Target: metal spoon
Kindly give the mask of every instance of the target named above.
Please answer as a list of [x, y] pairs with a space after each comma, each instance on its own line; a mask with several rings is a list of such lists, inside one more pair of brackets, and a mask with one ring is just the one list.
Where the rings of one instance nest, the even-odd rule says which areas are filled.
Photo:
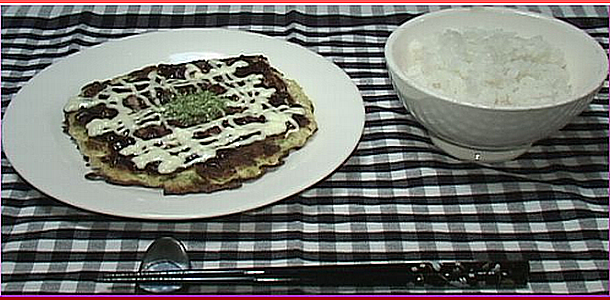
[[[189, 270], [191, 267], [190, 261], [185, 247], [181, 242], [171, 237], [163, 237], [155, 240], [148, 248], [142, 260], [139, 271], [162, 271]], [[168, 293], [175, 292], [183, 288], [182, 284], [172, 283], [174, 284], [152, 283], [138, 283], [138, 287], [146, 292], [155, 293]]]

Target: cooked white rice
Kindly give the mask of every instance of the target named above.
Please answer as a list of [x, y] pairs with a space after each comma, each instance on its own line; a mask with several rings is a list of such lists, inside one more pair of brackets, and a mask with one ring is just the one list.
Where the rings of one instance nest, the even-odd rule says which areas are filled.
[[488, 106], [526, 106], [556, 102], [558, 98], [571, 93], [565, 59], [560, 49], [554, 48], [540, 36], [525, 38], [519, 36], [515, 33], [499, 30], [473, 29], [461, 31], [449, 30], [422, 39], [412, 41], [408, 46], [407, 57], [408, 67], [405, 73], [419, 84], [457, 101]]

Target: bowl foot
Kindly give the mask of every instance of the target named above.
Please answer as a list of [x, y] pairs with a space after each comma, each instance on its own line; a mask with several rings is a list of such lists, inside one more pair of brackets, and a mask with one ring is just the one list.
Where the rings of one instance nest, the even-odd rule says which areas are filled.
[[531, 147], [531, 143], [517, 148], [496, 150], [473, 148], [455, 144], [433, 134], [429, 134], [433, 144], [448, 154], [461, 160], [491, 163], [509, 161], [514, 159], [528, 151]]

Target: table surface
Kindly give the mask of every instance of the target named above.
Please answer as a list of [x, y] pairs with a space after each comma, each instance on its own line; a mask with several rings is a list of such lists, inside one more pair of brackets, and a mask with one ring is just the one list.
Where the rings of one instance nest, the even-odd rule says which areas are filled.
[[[2, 293], [134, 293], [134, 285], [99, 283], [85, 279], [89, 273], [136, 270], [146, 248], [158, 236], [174, 236], [185, 243], [196, 268], [405, 262], [447, 260], [530, 260], [530, 284], [523, 289], [469, 291], [488, 293], [608, 293], [608, 81], [585, 112], [560, 131], [536, 143], [530, 152], [511, 162], [483, 165], [459, 161], [436, 149], [421, 125], [407, 112], [392, 89], [383, 60], [383, 45], [393, 29], [412, 17], [448, 6], [248, 6], [2, 6], [2, 113], [21, 87], [41, 70], [75, 52], [106, 41], [159, 28], [222, 27], [257, 32], [299, 44], [335, 63], [347, 73], [363, 95], [366, 117], [365, 130], [354, 154], [328, 178], [292, 197], [258, 209], [222, 217], [185, 221], [145, 221], [110, 217], [70, 207], [41, 193], [20, 178], [2, 152]], [[580, 27], [608, 49], [608, 7], [584, 6], [519, 6], [516, 8], [554, 16]], [[368, 288], [335, 288], [303, 287], [281, 290], [268, 287], [234, 286], [197, 286], [187, 292], [204, 294], [269, 293], [421, 293], [430, 291], [383, 287]], [[441, 290], [434, 293], [459, 293], [463, 290]]]

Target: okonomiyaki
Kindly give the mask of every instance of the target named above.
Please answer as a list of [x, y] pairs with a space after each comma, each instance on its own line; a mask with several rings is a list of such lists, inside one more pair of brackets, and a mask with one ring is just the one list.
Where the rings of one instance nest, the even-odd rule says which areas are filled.
[[86, 178], [103, 180], [114, 184], [160, 188], [167, 194], [179, 194], [209, 192], [240, 187], [243, 182], [261, 177], [269, 168], [281, 165], [291, 151], [302, 147], [317, 130], [313, 104], [297, 82], [287, 78], [270, 64], [268, 59], [261, 55], [243, 55], [236, 57], [192, 61], [186, 63], [153, 65], [107, 80], [91, 82], [83, 87], [77, 96], [70, 98], [64, 109], [64, 131], [72, 137], [91, 170]]

